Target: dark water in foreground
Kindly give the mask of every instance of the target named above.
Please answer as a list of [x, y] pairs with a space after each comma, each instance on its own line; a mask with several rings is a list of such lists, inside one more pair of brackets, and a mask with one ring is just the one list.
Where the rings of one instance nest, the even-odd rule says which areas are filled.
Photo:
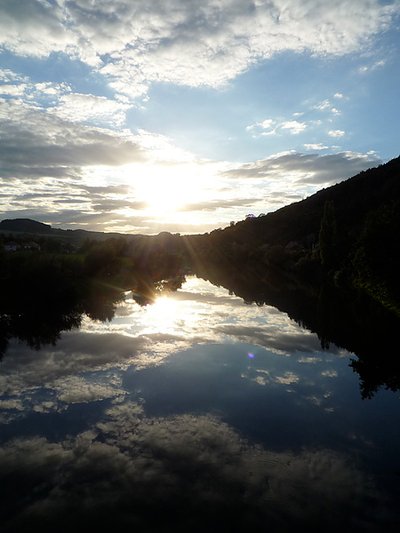
[[153, 304], [139, 307], [129, 292], [117, 307], [113, 320], [102, 322], [85, 317], [79, 329], [63, 332], [59, 341], [36, 350], [13, 338], [0, 364], [0, 528], [4, 531], [66, 531], [102, 527], [133, 531], [307, 531], [396, 531], [400, 523], [398, 512], [400, 472], [400, 410], [399, 393], [380, 388], [371, 399], [362, 399], [358, 374], [348, 365], [356, 356], [335, 346], [323, 351], [318, 336], [299, 326], [276, 308], [249, 304], [204, 280], [190, 277], [179, 291], [160, 296]]

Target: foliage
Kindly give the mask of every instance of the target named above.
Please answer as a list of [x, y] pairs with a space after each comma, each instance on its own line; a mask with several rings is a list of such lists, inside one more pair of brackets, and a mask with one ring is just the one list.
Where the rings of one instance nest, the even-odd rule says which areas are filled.
[[337, 226], [334, 205], [332, 200], [327, 200], [324, 205], [324, 209], [321, 221], [321, 225], [319, 235], [319, 247], [321, 264], [328, 269], [335, 266], [337, 250]]

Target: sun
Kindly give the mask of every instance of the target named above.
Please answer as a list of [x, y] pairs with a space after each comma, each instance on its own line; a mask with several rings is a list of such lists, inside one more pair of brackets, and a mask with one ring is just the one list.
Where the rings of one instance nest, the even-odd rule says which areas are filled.
[[103, 182], [124, 190], [123, 194], [117, 191], [112, 199], [121, 206], [113, 211], [119, 216], [133, 221], [137, 218], [141, 224], [144, 220], [153, 231], [161, 231], [163, 227], [177, 228], [173, 231], [181, 231], [181, 228], [196, 228], [203, 223], [208, 224], [210, 206], [215, 205], [218, 192], [220, 167], [206, 162], [191, 161], [181, 162], [165, 162], [132, 163], [124, 165], [109, 175], [103, 175]]
[[183, 167], [176, 165], [152, 166], [142, 179], [138, 180], [135, 186], [137, 193], [140, 198], [146, 205], [146, 210], [156, 215], [172, 213], [183, 209], [190, 204], [196, 201], [199, 191], [199, 183], [193, 175], [193, 169], [188, 164]]
[[193, 196], [188, 183], [184, 176], [173, 172], [172, 169], [164, 168], [155, 168], [153, 172], [144, 179], [139, 181], [136, 187], [138, 194], [146, 205], [146, 209], [154, 213], [169, 213], [177, 211], [191, 201]]

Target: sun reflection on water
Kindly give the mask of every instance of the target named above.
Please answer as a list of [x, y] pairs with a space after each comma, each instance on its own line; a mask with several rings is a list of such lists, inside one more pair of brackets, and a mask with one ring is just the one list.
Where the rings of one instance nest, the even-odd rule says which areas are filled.
[[174, 294], [165, 294], [157, 297], [153, 303], [142, 310], [140, 317], [136, 317], [140, 323], [139, 328], [142, 334], [164, 334], [175, 335], [181, 337], [186, 337], [185, 333], [191, 335], [196, 327], [196, 323], [201, 317], [201, 309], [193, 305], [193, 302], [180, 299]]
[[147, 325], [146, 330], [149, 331], [169, 333], [175, 332], [178, 324], [182, 319], [180, 306], [178, 301], [172, 297], [167, 295], [162, 295], [157, 298], [152, 305], [147, 306], [142, 318], [144, 323]]

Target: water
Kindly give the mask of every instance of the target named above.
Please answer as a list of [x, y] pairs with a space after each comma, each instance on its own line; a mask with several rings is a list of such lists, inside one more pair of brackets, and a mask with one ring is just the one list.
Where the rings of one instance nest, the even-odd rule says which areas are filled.
[[335, 531], [340, 528], [364, 531], [395, 531], [398, 526], [400, 416], [399, 393], [376, 386], [371, 399], [362, 399], [363, 381], [350, 365], [356, 355], [334, 345], [324, 351], [316, 334], [302, 327], [272, 306], [251, 304], [206, 280], [189, 277], [179, 291], [161, 294], [151, 305], [138, 306], [137, 295], [128, 292], [116, 306], [112, 321], [93, 320], [85, 314], [78, 328], [62, 332], [57, 342], [41, 344], [40, 350], [28, 347], [23, 337], [10, 339], [0, 366], [0, 461], [1, 525], [4, 531], [27, 531], [37, 527], [44, 531], [68, 531], [74, 528], [127, 527], [142, 531]]

